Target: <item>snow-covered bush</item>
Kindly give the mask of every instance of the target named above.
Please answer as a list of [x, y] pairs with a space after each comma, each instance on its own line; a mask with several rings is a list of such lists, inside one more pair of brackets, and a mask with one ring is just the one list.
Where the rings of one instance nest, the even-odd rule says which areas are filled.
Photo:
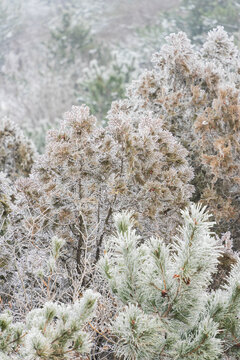
[[105, 254], [101, 262], [101, 266], [106, 279], [112, 291], [112, 295], [121, 301], [124, 306], [112, 323], [112, 333], [116, 337], [115, 352], [120, 359], [210, 359], [222, 359], [224, 355], [233, 355], [232, 359], [238, 359], [240, 340], [240, 322], [239, 318], [240, 292], [240, 260], [239, 256], [228, 278], [225, 287], [216, 291], [207, 291], [216, 270], [221, 249], [211, 230], [213, 224], [209, 219], [209, 215], [205, 208], [196, 205], [192, 205], [182, 212], [184, 223], [171, 245], [166, 245], [165, 239], [153, 237], [148, 240], [141, 238], [134, 228], [134, 222], [129, 212], [125, 212], [115, 215], [116, 234], [106, 241]]
[[179, 220], [179, 208], [185, 206], [192, 193], [193, 188], [189, 183], [193, 176], [191, 168], [187, 164], [186, 158], [187, 152], [168, 131], [162, 129], [161, 120], [153, 118], [151, 112], [143, 116], [139, 123], [132, 117], [115, 109], [106, 128], [97, 128], [96, 117], [89, 115], [89, 109], [85, 106], [80, 107], [73, 107], [71, 112], [66, 113], [65, 118], [61, 125], [60, 130], [51, 131], [48, 136], [46, 151], [44, 155], [37, 161], [31, 178], [19, 182], [19, 188], [24, 196], [19, 203], [21, 212], [25, 205], [28, 211], [24, 218], [24, 223], [36, 224], [38, 232], [45, 235], [52, 231], [58, 236], [65, 239], [73, 256], [76, 260], [77, 269], [81, 274], [84, 260], [89, 251], [89, 247], [93, 249], [92, 259], [94, 263], [98, 260], [103, 238], [111, 228], [112, 216], [115, 212], [124, 209], [133, 209], [137, 220], [144, 230], [152, 234], [157, 232], [171, 234]]
[[[95, 117], [90, 115], [88, 106], [81, 107], [73, 107], [71, 112], [66, 113], [60, 129], [49, 132], [45, 154], [37, 159], [31, 177], [19, 179], [16, 183], [17, 192], [13, 210], [9, 216], [8, 230], [1, 241], [6, 251], [10, 254], [11, 263], [2, 269], [4, 286], [2, 288], [2, 296], [6, 304], [11, 298], [12, 306], [23, 309], [20, 298], [25, 298], [24, 303], [32, 302], [36, 305], [36, 301], [54, 298], [59, 299], [62, 293], [65, 302], [74, 297], [75, 286], [89, 286], [94, 274], [94, 267], [101, 255], [103, 238], [112, 231], [113, 214], [125, 209], [132, 210], [141, 233], [150, 235], [160, 233], [169, 239], [181, 221], [180, 209], [188, 204], [193, 188], [189, 183], [194, 175], [186, 160], [187, 152], [168, 131], [163, 130], [160, 119], [154, 119], [151, 113], [146, 114], [140, 122], [117, 109], [113, 111], [107, 127], [99, 128]], [[63, 239], [65, 243], [62, 253], [58, 260], [56, 270], [51, 247], [51, 239], [56, 237]], [[53, 272], [46, 270], [46, 260], [51, 257]], [[38, 276], [38, 268], [42, 270], [43, 276]]]
[[235, 242], [235, 247], [239, 236], [239, 207], [240, 149], [239, 145], [240, 141], [240, 68], [239, 53], [233, 42], [233, 38], [229, 37], [221, 26], [209, 32], [206, 42], [200, 50], [195, 50], [185, 33], [172, 34], [166, 38], [166, 43], [159, 52], [154, 55], [153, 60], [155, 66], [153, 70], [144, 72], [140, 79], [133, 83], [129, 90], [129, 98], [121, 106], [128, 109], [128, 113], [135, 113], [137, 117], [151, 110], [157, 117], [162, 117], [163, 127], [173, 133], [188, 150], [195, 173], [194, 183], [196, 190], [194, 201], [201, 199], [204, 203], [209, 205], [217, 221], [218, 232], [232, 231]]
[[67, 305], [50, 302], [46, 303], [43, 308], [39, 308], [32, 310], [27, 314], [25, 322], [14, 323], [10, 312], [4, 312], [0, 314], [0, 353], [1, 359], [27, 359], [31, 360], [36, 359], [46, 360], [55, 359], [72, 359], [80, 356], [80, 355], [89, 353], [91, 348], [90, 338], [87, 333], [85, 327], [94, 315], [97, 301], [99, 294], [95, 293], [91, 290], [87, 290], [81, 299], [72, 304]]

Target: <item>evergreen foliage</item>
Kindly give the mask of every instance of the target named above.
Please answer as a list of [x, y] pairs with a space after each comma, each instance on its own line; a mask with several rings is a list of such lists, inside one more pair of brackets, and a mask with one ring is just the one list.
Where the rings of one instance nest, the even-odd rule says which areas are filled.
[[137, 62], [133, 55], [125, 51], [111, 51], [109, 55], [107, 49], [104, 49], [105, 56], [100, 56], [99, 61], [95, 60], [91, 61], [89, 66], [84, 70], [83, 75], [79, 80], [77, 86], [77, 92], [79, 95], [78, 102], [88, 105], [92, 113], [97, 117], [98, 121], [101, 125], [106, 126], [107, 121], [106, 117], [112, 102], [125, 97], [126, 88], [129, 84], [136, 74]]
[[74, 8], [69, 7], [65, 8], [63, 7], [60, 12], [59, 16], [60, 20], [56, 27], [51, 30], [51, 36], [48, 44], [50, 53], [55, 66], [59, 69], [63, 70], [67, 63], [69, 66], [71, 63], [75, 63], [77, 61], [76, 57], [80, 53], [86, 57], [89, 51], [93, 46], [93, 40], [91, 32], [91, 28], [81, 16]]
[[239, 307], [240, 295], [240, 257], [232, 270], [225, 287], [216, 291], [207, 291], [216, 270], [221, 250], [211, 230], [213, 224], [209, 219], [209, 215], [205, 208], [196, 205], [192, 205], [182, 212], [184, 223], [171, 245], [167, 245], [162, 238], [153, 238], [143, 241], [134, 228], [134, 223], [130, 213], [126, 212], [115, 216], [116, 235], [111, 237], [106, 244], [105, 255], [101, 262], [101, 266], [114, 296], [121, 300], [124, 306], [115, 320], [112, 320], [112, 332], [117, 337], [115, 351], [119, 358], [128, 359], [221, 359], [224, 354], [239, 354], [240, 334]]
[[0, 316], [0, 353], [1, 359], [17, 359], [21, 360], [23, 359], [60, 360], [70, 359], [90, 352], [90, 338], [84, 328], [94, 315], [97, 300], [99, 295], [88, 289], [81, 299], [73, 304], [69, 305], [59, 304], [51, 302], [47, 302], [43, 308], [37, 308], [29, 312], [25, 322], [14, 323], [10, 312], [3, 312]]
[[239, 17], [240, 13], [240, 9], [239, 2], [235, 0], [217, 0], [213, 1], [201, 0], [200, 2], [197, 0], [183, 0], [180, 4], [180, 16], [175, 15], [176, 23], [176, 27], [180, 30], [184, 31], [192, 40], [200, 42], [204, 42], [204, 38], [208, 31], [217, 26], [224, 26], [227, 32], [237, 35], [236, 36], [239, 41], [240, 22]]

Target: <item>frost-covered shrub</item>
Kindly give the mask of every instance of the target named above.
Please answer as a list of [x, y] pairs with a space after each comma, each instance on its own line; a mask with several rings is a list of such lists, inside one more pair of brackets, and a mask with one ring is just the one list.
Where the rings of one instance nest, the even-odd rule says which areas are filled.
[[0, 171], [4, 172], [11, 180], [15, 180], [21, 176], [28, 176], [31, 171], [35, 156], [35, 150], [31, 142], [26, 138], [18, 127], [13, 122], [5, 118], [0, 120]]
[[189, 151], [192, 165], [195, 171], [194, 185], [196, 186], [195, 200], [201, 199], [204, 203], [209, 205], [218, 222], [218, 231], [223, 232], [227, 230], [231, 230], [236, 241], [239, 237], [239, 210], [240, 146], [239, 108], [240, 90], [240, 70], [239, 53], [233, 42], [221, 26], [208, 33], [208, 37], [201, 50], [196, 51], [185, 33], [172, 34], [166, 38], [166, 43], [162, 48], [160, 52], [154, 55], [153, 60], [155, 66], [153, 70], [144, 72], [141, 78], [132, 85], [129, 90], [129, 98], [121, 106], [128, 109], [129, 113], [143, 114], [147, 111], [152, 111], [156, 117], [161, 117], [163, 122], [163, 128], [172, 132]]
[[3, 312], [0, 316], [0, 353], [1, 359], [32, 359], [51, 360], [58, 359], [72, 359], [81, 355], [89, 353], [91, 348], [90, 338], [86, 331], [85, 327], [94, 315], [97, 301], [99, 294], [95, 293], [91, 290], [87, 290], [81, 299], [73, 304], [65, 305], [52, 302], [46, 303], [43, 308], [38, 308], [29, 312], [24, 322], [14, 323], [10, 312]]
[[55, 235], [65, 240], [68, 252], [64, 262], [68, 269], [74, 268], [87, 281], [90, 272], [89, 267], [98, 261], [104, 236], [112, 229], [112, 214], [124, 209], [132, 209], [137, 223], [142, 231], [151, 234], [160, 233], [169, 238], [180, 220], [179, 209], [187, 204], [193, 190], [189, 182], [194, 175], [186, 160], [187, 152], [168, 131], [162, 129], [160, 120], [153, 118], [151, 113], [144, 115], [140, 122], [124, 113], [116, 111], [112, 113], [109, 125], [105, 128], [99, 128], [96, 123], [96, 118], [90, 115], [87, 106], [73, 107], [71, 112], [67, 112], [59, 130], [54, 130], [49, 132], [45, 154], [38, 159], [30, 178], [18, 180], [17, 186], [19, 193], [13, 218], [21, 219], [8, 235], [16, 245], [20, 236], [27, 248], [32, 243], [41, 248], [45, 244], [49, 244], [49, 236]]
[[239, 318], [240, 292], [240, 256], [228, 277], [226, 286], [220, 290], [208, 292], [208, 287], [216, 270], [221, 249], [211, 230], [213, 223], [209, 221], [209, 214], [201, 206], [192, 205], [182, 212], [184, 223], [171, 245], [167, 245], [162, 238], [153, 237], [146, 241], [139, 236], [134, 228], [134, 222], [131, 217], [131, 213], [126, 212], [115, 215], [116, 234], [110, 238], [105, 247], [104, 256], [101, 260], [101, 266], [106, 279], [112, 291], [112, 295], [121, 301], [124, 306], [116, 318], [112, 320], [112, 334], [116, 337], [115, 344], [115, 352], [120, 359], [210, 359], [222, 359], [224, 355], [232, 355], [232, 359], [238, 359], [240, 338], [240, 322]]

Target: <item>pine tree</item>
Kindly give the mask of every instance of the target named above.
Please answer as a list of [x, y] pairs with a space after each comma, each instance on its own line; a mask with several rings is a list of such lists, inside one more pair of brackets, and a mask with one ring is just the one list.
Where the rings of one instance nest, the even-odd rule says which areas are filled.
[[141, 238], [134, 228], [134, 222], [129, 212], [120, 213], [115, 216], [116, 235], [111, 237], [106, 244], [105, 255], [101, 262], [101, 266], [106, 279], [112, 291], [113, 296], [120, 300], [124, 307], [118, 314], [116, 319], [112, 320], [112, 334], [116, 336], [115, 353], [122, 359], [222, 359], [224, 355], [232, 355], [234, 359], [238, 359], [240, 340], [240, 323], [239, 319], [240, 291], [240, 257], [232, 270], [224, 288], [209, 292], [208, 288], [216, 270], [221, 249], [211, 230], [213, 223], [209, 220], [210, 216], [204, 207], [193, 205], [182, 212], [184, 223], [171, 245], [167, 245], [162, 238], [153, 237], [148, 240]]
[[36, 308], [28, 313], [25, 322], [14, 322], [10, 311], [0, 314], [0, 353], [1, 359], [7, 360], [14, 359], [19, 360], [26, 359], [33, 360], [37, 359], [46, 360], [63, 360], [76, 358], [76, 357], [90, 352], [91, 345], [89, 336], [85, 330], [86, 323], [88, 323], [94, 315], [94, 313], [99, 295], [88, 289], [81, 299], [73, 304], [66, 305], [49, 302], [45, 304], [43, 308]]

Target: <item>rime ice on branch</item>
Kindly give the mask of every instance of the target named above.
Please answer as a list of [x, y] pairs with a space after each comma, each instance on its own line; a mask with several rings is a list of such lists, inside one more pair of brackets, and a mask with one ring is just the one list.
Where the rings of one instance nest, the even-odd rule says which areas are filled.
[[85, 329], [86, 324], [93, 317], [99, 295], [88, 289], [81, 299], [73, 304], [66, 305], [49, 302], [46, 303], [43, 308], [37, 308], [29, 312], [26, 318], [25, 322], [14, 323], [10, 312], [4, 312], [0, 314], [0, 332], [1, 336], [0, 351], [1, 359], [7, 360], [14, 359], [61, 359], [65, 360], [75, 358], [90, 352], [91, 346], [90, 338]]

